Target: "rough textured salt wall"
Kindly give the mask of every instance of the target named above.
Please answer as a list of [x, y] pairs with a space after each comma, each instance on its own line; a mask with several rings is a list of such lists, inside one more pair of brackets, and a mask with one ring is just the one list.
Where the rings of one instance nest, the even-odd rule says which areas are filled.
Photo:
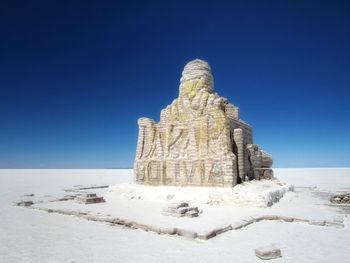
[[[171, 104], [161, 111], [159, 123], [147, 118], [140, 118], [138, 122], [139, 126], [139, 135], [134, 166], [135, 181], [142, 184], [161, 185], [187, 185], [232, 187], [248, 177], [252, 179], [255, 169], [264, 167], [252, 167], [250, 158], [254, 158], [255, 154], [248, 151], [247, 145], [252, 143], [252, 130], [250, 126], [239, 119], [239, 108], [229, 103], [227, 99], [219, 96], [214, 90], [214, 83], [209, 64], [202, 60], [196, 59], [186, 64], [182, 73], [179, 89], [179, 96]], [[264, 160], [264, 164], [269, 163], [268, 156]]]

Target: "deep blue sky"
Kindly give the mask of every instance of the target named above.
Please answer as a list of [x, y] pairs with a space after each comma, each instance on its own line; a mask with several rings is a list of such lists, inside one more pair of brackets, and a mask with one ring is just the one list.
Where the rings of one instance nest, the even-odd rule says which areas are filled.
[[138, 131], [137, 119], [143, 115], [159, 121], [159, 112], [177, 96], [179, 80], [183, 66], [187, 61], [197, 58], [206, 59], [212, 67], [216, 91], [241, 108], [241, 118], [254, 126], [254, 140], [273, 155], [276, 167], [305, 167], [350, 166], [350, 6], [348, 1], [207, 1], [108, 1], [0, 1], [0, 168], [87, 168], [132, 167]]

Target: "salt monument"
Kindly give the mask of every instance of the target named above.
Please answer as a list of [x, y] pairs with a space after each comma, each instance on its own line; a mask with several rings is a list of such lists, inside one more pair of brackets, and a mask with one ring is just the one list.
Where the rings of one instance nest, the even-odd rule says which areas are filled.
[[206, 186], [233, 187], [237, 184], [250, 180], [271, 179], [273, 176], [271, 155], [261, 150], [259, 146], [253, 143], [252, 127], [241, 119], [238, 107], [228, 102], [226, 98], [220, 96], [215, 92], [213, 78], [209, 64], [205, 61], [196, 59], [186, 64], [183, 70], [179, 88], [179, 96], [171, 104], [161, 111], [159, 124], [148, 118], [142, 118], [138, 119], [139, 131], [134, 170], [135, 179], [136, 183], [149, 185]]

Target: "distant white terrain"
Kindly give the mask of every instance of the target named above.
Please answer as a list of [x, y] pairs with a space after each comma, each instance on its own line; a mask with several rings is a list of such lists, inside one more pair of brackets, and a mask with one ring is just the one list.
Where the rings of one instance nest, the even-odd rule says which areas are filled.
[[[132, 182], [133, 176], [132, 170], [0, 170], [0, 262], [262, 262], [254, 253], [255, 248], [272, 244], [281, 249], [282, 257], [270, 262], [348, 262], [350, 258], [349, 206], [345, 205], [336, 206], [329, 202], [329, 198], [336, 193], [350, 192], [350, 168], [327, 168], [323, 169], [274, 169], [275, 175], [282, 183], [295, 186], [295, 190], [286, 192], [279, 202], [270, 207], [254, 206], [247, 204], [228, 203], [208, 204], [202, 202], [208, 197], [202, 194], [203, 190], [199, 189], [192, 194], [199, 196], [194, 202], [204, 211], [198, 218], [185, 219], [162, 216], [161, 212], [165, 200], [157, 202], [148, 198], [168, 197], [163, 193], [165, 188], [152, 188], [155, 194], [138, 187], [124, 187]], [[275, 215], [304, 219], [311, 223], [275, 221], [261, 221], [236, 230], [229, 231], [205, 241], [173, 235], [161, 235], [151, 232], [98, 222], [90, 221], [83, 218], [13, 206], [14, 201], [31, 198], [35, 200], [47, 200], [65, 195], [64, 189], [71, 188], [76, 185], [111, 185], [109, 189], [93, 191], [104, 196], [107, 202], [103, 204], [81, 205], [72, 200], [68, 201], [36, 204], [38, 208], [43, 207], [73, 209], [96, 214], [110, 213], [111, 215], [156, 225], [173, 226], [180, 226], [199, 231], [222, 225], [234, 223], [252, 216]], [[260, 189], [265, 185], [250, 183], [245, 189]], [[182, 191], [179, 198], [188, 198], [188, 193]], [[262, 197], [253, 195], [251, 200]], [[210, 195], [218, 196], [217, 191]], [[330, 222], [328, 227], [323, 222]], [[24, 197], [30, 194], [34, 197]]]

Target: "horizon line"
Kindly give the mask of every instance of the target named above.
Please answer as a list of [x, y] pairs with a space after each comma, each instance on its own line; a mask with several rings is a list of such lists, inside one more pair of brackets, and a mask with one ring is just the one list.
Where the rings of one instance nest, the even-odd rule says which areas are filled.
[[[133, 167], [117, 167], [113, 168], [0, 168], [0, 170], [127, 170], [133, 170]], [[325, 166], [323, 167], [274, 167], [271, 169], [350, 169], [350, 166]]]

